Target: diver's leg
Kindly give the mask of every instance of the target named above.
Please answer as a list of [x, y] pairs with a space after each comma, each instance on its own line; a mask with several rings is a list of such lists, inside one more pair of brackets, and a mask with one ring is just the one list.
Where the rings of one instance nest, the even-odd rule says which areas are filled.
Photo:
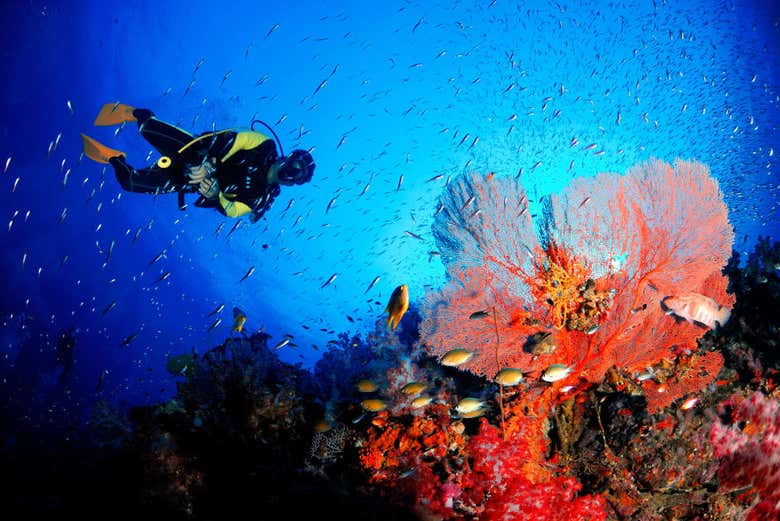
[[175, 126], [157, 119], [152, 111], [146, 109], [138, 108], [133, 111], [133, 115], [137, 120], [139, 131], [144, 138], [162, 155], [171, 156], [175, 154], [183, 147], [194, 139], [192, 135], [185, 131]]
[[148, 168], [138, 170], [129, 165], [123, 156], [114, 157], [109, 160], [110, 164], [114, 167], [116, 178], [124, 190], [137, 193], [163, 193], [172, 191], [178, 186], [186, 184], [181, 168], [177, 168], [174, 166], [164, 169], [154, 165]]

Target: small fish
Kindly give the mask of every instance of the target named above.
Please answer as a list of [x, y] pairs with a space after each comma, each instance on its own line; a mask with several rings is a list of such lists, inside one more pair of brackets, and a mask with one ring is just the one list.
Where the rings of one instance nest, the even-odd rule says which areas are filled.
[[586, 334], [591, 335], [596, 333], [599, 329], [599, 324], [595, 324], [593, 325], [585, 331]]
[[279, 29], [280, 25], [279, 23], [276, 23], [269, 29], [265, 37], [266, 38], [267, 38], [278, 29]]
[[138, 336], [139, 332], [137, 332], [130, 335], [123, 340], [120, 344], [121, 347], [125, 347], [127, 346]]
[[470, 314], [469, 319], [472, 320], [481, 319], [485, 318], [489, 316], [489, 312], [485, 310], [480, 310]]
[[361, 405], [363, 409], [369, 412], [378, 412], [386, 409], [387, 405], [384, 401], [379, 399], [374, 398], [372, 399], [367, 399], [362, 401]]
[[254, 266], [250, 266], [250, 267], [243, 277], [240, 279], [239, 283], [240, 283], [247, 279], [253, 274], [255, 270]]
[[114, 300], [106, 306], [102, 312], [102, 315], [105, 315], [114, 308], [117, 304], [116, 300]]
[[287, 118], [287, 113], [284, 113], [275, 124], [274, 126], [277, 126], [284, 122]]
[[291, 343], [292, 338], [288, 336], [275, 345], [274, 350], [278, 350], [287, 345]]
[[158, 261], [165, 255], [166, 251], [167, 250], [164, 250], [161, 252], [156, 256], [149, 262], [147, 267], [149, 267], [151, 266]]
[[155, 281], [155, 284], [157, 284], [169, 278], [172, 272], [168, 271], [164, 273]]
[[411, 469], [407, 470], [400, 474], [398, 476], [399, 479], [403, 479], [412, 475], [416, 471], [416, 467], [412, 467]]
[[221, 81], [220, 86], [222, 86], [225, 82], [232, 74], [232, 69], [226, 72]]
[[190, 82], [186, 88], [184, 93], [183, 96], [186, 96], [191, 90], [196, 82], [196, 80], [194, 79], [190, 81]]
[[242, 222], [239, 218], [228, 233], [226, 237], [226, 242], [230, 237], [237, 229], [238, 229]]
[[219, 316], [212, 324], [209, 328], [208, 331], [211, 331], [218, 327], [221, 324], [222, 320]]
[[584, 205], [590, 201], [591, 197], [589, 196], [588, 196], [584, 198], [580, 204], [579, 203], [578, 209], [583, 207]]
[[329, 285], [336, 279], [338, 274], [334, 272], [326, 282], [321, 285], [321, 289], [324, 288]]
[[447, 352], [441, 359], [441, 363], [446, 366], [450, 366], [453, 367], [458, 366], [468, 361], [472, 357], [474, 353], [466, 349], [459, 348], [455, 348]]
[[411, 403], [411, 407], [416, 409], [424, 407], [431, 403], [434, 399], [430, 396], [425, 395], [414, 398]]
[[503, 368], [495, 375], [494, 380], [501, 385], [506, 386], [513, 386], [518, 384], [523, 381], [523, 373], [520, 369], [512, 368]]
[[403, 284], [395, 288], [384, 311], [389, 313], [387, 320], [387, 324], [388, 328], [396, 329], [401, 319], [409, 307], [409, 296], [407, 284]]
[[419, 394], [427, 388], [427, 384], [423, 382], [416, 381], [414, 382], [410, 382], [405, 385], [401, 388], [401, 392], [406, 395], [410, 396], [414, 396]]
[[233, 310], [233, 315], [234, 317], [232, 331], [234, 332], [241, 333], [243, 329], [245, 323], [247, 319], [246, 315], [240, 308], [234, 307]]
[[406, 230], [405, 229], [405, 233], [409, 236], [418, 240], [425, 240], [421, 236], [410, 231]]
[[379, 388], [375, 383], [367, 379], [363, 379], [356, 382], [355, 386], [358, 391], [362, 393], [370, 393], [375, 391]]
[[216, 239], [218, 236], [223, 229], [224, 227], [224, 221], [222, 222], [220, 222], [216, 229], [214, 234]]
[[69, 112], [72, 117], [75, 113], [72, 104], [70, 100], [69, 101], [68, 99], [66, 104]]
[[547, 382], [554, 382], [562, 379], [568, 376], [571, 372], [571, 367], [568, 367], [562, 364], [551, 364], [543, 373], [541, 379]]
[[699, 398], [693, 397], [686, 399], [681, 405], [680, 408], [682, 410], [686, 410], [690, 409], [695, 406]]
[[336, 200], [337, 200], [338, 196], [334, 196], [329, 202], [326, 208], [326, 215], [332, 207]]
[[421, 17], [414, 26], [412, 30], [413, 34], [416, 31], [419, 26], [423, 23], [424, 19], [424, 18]]
[[12, 156], [10, 156], [6, 159], [3, 171], [4, 175], [8, 170], [12, 160]]
[[468, 397], [461, 400], [457, 405], [455, 409], [458, 413], [463, 414], [469, 414], [481, 410], [485, 407], [486, 403], [480, 399], [471, 397]]
[[396, 189], [396, 191], [399, 191], [403, 183], [404, 177], [402, 174], [399, 177], [398, 183]]
[[214, 309], [214, 310], [207, 315], [207, 317], [210, 317], [215, 315], [219, 313], [223, 310], [225, 306], [224, 303], [219, 305]]
[[311, 97], [313, 97], [325, 86], [326, 86], [328, 79], [326, 78], [319, 84], [312, 94]]
[[314, 431], [320, 433], [328, 432], [332, 427], [331, 423], [325, 419], [322, 419], [316, 423], [314, 427]]
[[103, 386], [104, 382], [105, 375], [108, 374], [108, 370], [102, 370], [100, 373], [96, 387], [95, 392], [100, 392]]
[[205, 58], [201, 58], [196, 64], [195, 66], [192, 74], [194, 75], [205, 62]]
[[380, 276], [378, 276], [373, 279], [373, 280], [369, 285], [365, 291], [364, 294], [371, 290], [379, 281], [380, 280]]

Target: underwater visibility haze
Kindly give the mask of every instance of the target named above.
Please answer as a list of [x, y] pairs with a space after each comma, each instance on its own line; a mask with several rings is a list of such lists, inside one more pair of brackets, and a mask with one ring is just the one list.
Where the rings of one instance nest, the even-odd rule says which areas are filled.
[[780, 178], [776, 164], [780, 95], [780, 8], [771, 1], [654, 1], [256, 2], [52, 2], [13, 0], [3, 3], [2, 53], [8, 74], [3, 84], [0, 171], [2, 307], [0, 311], [1, 463], [16, 483], [3, 491], [10, 512], [157, 515], [178, 519], [219, 519], [254, 507], [301, 518], [322, 511], [354, 519], [774, 519], [780, 512], [780, 354]]

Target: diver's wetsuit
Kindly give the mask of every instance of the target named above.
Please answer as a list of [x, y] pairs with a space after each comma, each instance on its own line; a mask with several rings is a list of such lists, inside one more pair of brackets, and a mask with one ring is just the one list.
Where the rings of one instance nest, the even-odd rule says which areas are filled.
[[213, 200], [201, 199], [197, 205], [204, 207], [214, 207], [224, 215], [238, 217], [252, 212], [251, 220], [256, 220], [266, 212], [280, 192], [279, 184], [268, 184], [267, 179], [268, 170], [278, 157], [274, 141], [259, 132], [249, 131], [231, 131], [206, 132], [197, 137], [172, 125], [158, 120], [149, 109], [134, 109], [133, 114], [137, 121], [140, 134], [163, 156], [170, 158], [170, 163], [166, 166], [160, 161], [144, 169], [136, 169], [129, 165], [123, 156], [113, 157], [109, 161], [115, 170], [117, 180], [125, 190], [138, 193], [162, 193], [195, 191], [192, 185], [188, 185], [188, 167], [201, 164], [207, 155], [216, 159], [216, 170], [213, 175], [220, 188], [219, 196]]

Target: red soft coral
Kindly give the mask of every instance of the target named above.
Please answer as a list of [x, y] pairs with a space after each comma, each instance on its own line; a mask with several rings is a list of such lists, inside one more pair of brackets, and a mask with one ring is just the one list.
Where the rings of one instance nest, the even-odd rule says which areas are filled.
[[751, 485], [759, 497], [757, 502], [748, 513], [747, 521], [775, 520], [780, 518], [780, 402], [766, 397], [757, 392], [744, 399], [733, 397], [725, 404], [734, 408], [732, 415], [732, 421], [728, 423], [716, 422], [711, 429], [711, 440], [713, 444], [715, 456], [721, 458], [721, 466], [718, 473], [721, 487], [727, 490]]

